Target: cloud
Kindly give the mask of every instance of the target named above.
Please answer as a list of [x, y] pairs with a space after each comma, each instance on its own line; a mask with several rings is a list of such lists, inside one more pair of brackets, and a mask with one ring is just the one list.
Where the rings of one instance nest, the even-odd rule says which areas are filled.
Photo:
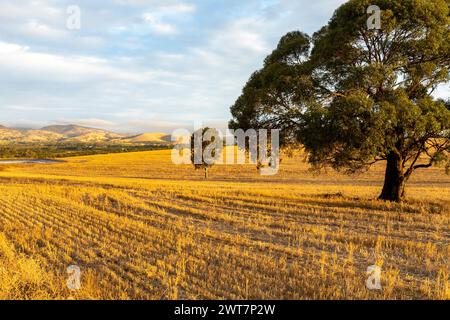
[[152, 14], [150, 13], [145, 13], [143, 17], [145, 23], [149, 25], [152, 31], [158, 34], [174, 34], [178, 31], [175, 25], [163, 22]]
[[[82, 30], [71, 31], [66, 28], [66, 7], [74, 2], [69, 0], [1, 0], [0, 5], [0, 106], [3, 122], [37, 125], [51, 124], [53, 120], [72, 122], [124, 132], [157, 131], [169, 132], [178, 127], [190, 128], [196, 120], [223, 126], [230, 117], [229, 108], [240, 94], [243, 86], [253, 72], [262, 66], [265, 56], [273, 50], [282, 35], [292, 30], [301, 30], [311, 34], [327, 22], [333, 12], [344, 0], [299, 1], [283, 0], [217, 0], [213, 1], [191, 0], [115, 0], [106, 3], [99, 1], [77, 0], [81, 10]], [[448, 86], [438, 91], [449, 96]]]
[[18, 32], [34, 37], [45, 38], [56, 39], [60, 39], [68, 36], [68, 32], [65, 30], [60, 30], [34, 20], [31, 20], [22, 27], [18, 28]]
[[55, 123], [58, 124], [77, 124], [77, 125], [93, 127], [98, 128], [109, 128], [107, 127], [113, 128], [117, 126], [118, 124], [114, 122], [101, 119], [98, 119], [93, 118], [89, 119], [73, 119], [67, 120], [69, 119], [60, 120], [56, 120]]
[[[58, 114], [67, 114], [67, 119], [74, 121], [78, 119], [102, 119], [114, 123], [122, 123], [136, 119], [150, 119], [146, 122], [155, 125], [159, 122], [158, 128], [179, 126], [187, 127], [197, 120], [205, 120], [226, 122], [226, 116], [228, 107], [239, 93], [241, 86], [249, 75], [270, 49], [261, 30], [263, 22], [256, 19], [236, 19], [225, 22], [207, 30], [202, 30], [203, 36], [199, 44], [189, 43], [183, 48], [177, 48], [175, 52], [158, 51], [147, 56], [146, 60], [132, 51], [148, 45], [141, 43], [135, 48], [126, 49], [127, 55], [118, 57], [48, 53], [14, 43], [0, 42], [0, 51], [15, 54], [4, 55], [0, 64], [0, 71], [15, 72], [13, 80], [21, 83], [24, 78], [36, 83], [28, 94], [14, 97], [9, 103], [19, 105], [33, 105], [38, 108], [47, 108], [47, 105]], [[157, 19], [179, 19], [178, 15], [191, 14], [197, 10], [196, 6], [177, 3], [163, 3], [153, 15], [146, 15], [147, 22], [156, 34], [175, 35], [178, 31], [174, 25], [168, 24]], [[45, 96], [41, 94], [31, 102], [27, 98], [42, 91], [46, 92]], [[127, 35], [133, 28], [133, 24], [122, 29]], [[136, 40], [141, 40], [144, 33], [138, 32]], [[63, 112], [72, 106], [76, 106], [73, 111]], [[59, 90], [48, 91], [51, 86]], [[123, 35], [119, 32], [117, 36], [123, 39]], [[17, 110], [12, 115], [25, 110]]]
[[21, 76], [36, 79], [51, 81], [82, 82], [95, 80], [101, 78], [111, 81], [117, 80], [130, 81], [144, 81], [149, 78], [147, 73], [135, 73], [113, 66], [108, 60], [95, 57], [85, 56], [70, 56], [51, 54], [36, 52], [27, 47], [12, 43], [0, 42], [0, 70], [8, 72], [14, 72], [14, 76], [18, 77]]
[[[138, 37], [146, 36], [150, 33], [154, 35], [178, 35], [180, 32], [180, 23], [184, 22], [194, 14], [197, 6], [182, 2], [169, 2], [167, 3], [151, 2], [146, 7], [143, 2], [134, 3], [135, 5], [142, 4], [144, 13], [139, 13], [138, 17], [132, 17], [119, 19], [120, 23], [109, 30], [114, 34], [123, 35], [134, 35]], [[133, 45], [136, 49], [140, 46]]]
[[194, 4], [178, 0], [114, 0], [114, 2], [124, 6], [129, 6], [150, 7], [155, 8], [161, 10], [176, 12], [186, 12], [191, 13], [195, 11], [196, 7]]
[[241, 51], [252, 51], [257, 54], [266, 53], [271, 49], [265, 39], [264, 29], [267, 28], [267, 24], [263, 21], [252, 19], [241, 19], [232, 22], [214, 36], [211, 42], [211, 45], [216, 48], [222, 47], [222, 50], [231, 55], [233, 52], [242, 53]]
[[192, 4], [184, 3], [173, 3], [171, 4], [163, 5], [160, 10], [166, 14], [168, 15], [172, 14], [187, 13], [194, 13], [196, 10], [196, 6]]
[[[154, 7], [151, 12], [147, 12], [143, 14], [143, 19], [147, 25], [149, 25], [152, 31], [157, 34], [174, 34], [178, 33], [178, 29], [176, 25], [177, 20], [182, 17], [194, 13], [196, 10], [196, 6], [189, 4], [181, 2], [176, 2], [172, 3], [169, 3]], [[174, 23], [165, 22], [166, 19], [172, 20]]]
[[2, 18], [2, 22], [6, 22], [15, 21], [20, 22], [38, 17], [42, 20], [46, 22], [56, 22], [59, 18], [63, 17], [65, 12], [66, 6], [63, 5], [49, 4], [53, 1], [37, 0], [30, 1], [24, 0], [19, 0], [13, 1], [7, 0], [3, 0], [0, 4], [0, 17]]
[[11, 55], [22, 54], [28, 51], [29, 49], [29, 47], [11, 43], [1, 42], [0, 40], [0, 55], [4, 56], [7, 55]]
[[4, 109], [19, 111], [47, 111], [51, 110], [49, 108], [32, 106], [16, 105], [8, 105], [3, 107], [6, 108]]
[[448, 83], [444, 84], [442, 84], [436, 88], [435, 92], [433, 94], [434, 97], [439, 98], [450, 99], [450, 84]]

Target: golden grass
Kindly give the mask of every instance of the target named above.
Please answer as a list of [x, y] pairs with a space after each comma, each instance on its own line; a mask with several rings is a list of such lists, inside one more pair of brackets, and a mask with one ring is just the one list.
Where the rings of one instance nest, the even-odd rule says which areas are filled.
[[[70, 158], [67, 163], [9, 167], [0, 172], [0, 286], [1, 298], [26, 299], [299, 299], [449, 299], [450, 213], [450, 179], [440, 168], [419, 172], [408, 188], [409, 202], [400, 205], [375, 201], [384, 177], [381, 166], [363, 175], [348, 177], [332, 173], [312, 175], [300, 158], [284, 159], [280, 173], [272, 177], [260, 177], [254, 166], [216, 166], [210, 172], [210, 180], [204, 182], [202, 173], [189, 166], [171, 165], [169, 150], [148, 152]], [[382, 291], [370, 291], [365, 288], [367, 267], [375, 264], [382, 266]], [[75, 264], [82, 269], [82, 288], [78, 292], [66, 289], [66, 267]]]

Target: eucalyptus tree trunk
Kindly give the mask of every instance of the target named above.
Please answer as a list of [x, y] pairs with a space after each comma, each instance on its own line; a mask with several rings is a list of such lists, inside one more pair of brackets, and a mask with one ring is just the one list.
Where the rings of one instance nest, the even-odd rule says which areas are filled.
[[379, 198], [381, 200], [397, 202], [401, 202], [405, 195], [405, 185], [406, 181], [403, 170], [403, 162], [401, 157], [398, 153], [392, 152], [387, 156], [387, 162], [385, 176], [384, 184], [382, 192]]

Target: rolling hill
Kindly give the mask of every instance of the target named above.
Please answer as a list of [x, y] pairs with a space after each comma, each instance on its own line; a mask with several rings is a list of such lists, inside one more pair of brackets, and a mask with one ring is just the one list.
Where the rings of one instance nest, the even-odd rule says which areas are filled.
[[47, 126], [37, 130], [29, 129], [18, 129], [10, 128], [0, 125], [0, 144], [24, 143], [103, 143], [126, 144], [169, 144], [171, 140], [170, 135], [163, 133], [145, 133], [137, 135], [130, 135], [120, 134], [100, 129], [81, 126], [70, 124], [72, 125], [57, 125]]
[[121, 140], [131, 143], [158, 143], [163, 144], [172, 142], [171, 141], [171, 136], [167, 134], [163, 133], [146, 133], [134, 136], [123, 139]]

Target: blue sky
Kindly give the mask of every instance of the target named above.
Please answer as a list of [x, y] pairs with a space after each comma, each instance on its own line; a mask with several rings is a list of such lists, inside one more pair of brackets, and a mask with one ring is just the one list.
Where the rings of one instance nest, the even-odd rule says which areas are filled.
[[[345, 0], [213, 0], [112, 0], [106, 1], [78, 0], [0, 0], [0, 124], [24, 127], [39, 127], [49, 124], [61, 124], [72, 123], [103, 128], [119, 132], [170, 131], [176, 128], [187, 128], [199, 121], [210, 125], [223, 126], [230, 118], [229, 110], [251, 73], [261, 67], [264, 57], [272, 51], [281, 36], [290, 31], [299, 30], [312, 33], [326, 23], [334, 11]], [[81, 10], [81, 29], [69, 30], [66, 25], [68, 17], [67, 8], [76, 4]]]

